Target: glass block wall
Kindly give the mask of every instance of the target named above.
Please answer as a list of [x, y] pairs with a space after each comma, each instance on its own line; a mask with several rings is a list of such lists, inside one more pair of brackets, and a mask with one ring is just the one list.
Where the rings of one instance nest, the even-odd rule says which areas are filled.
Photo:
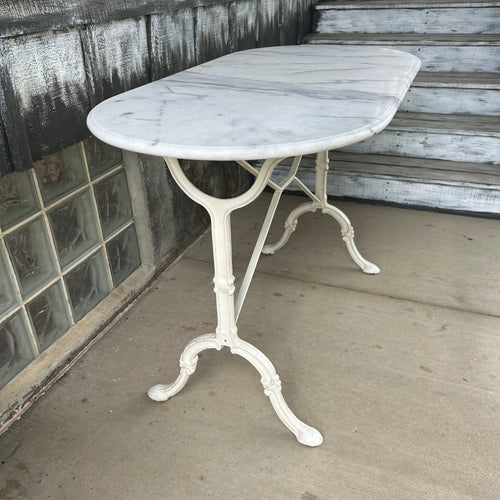
[[121, 151], [92, 138], [72, 146], [37, 163], [31, 171], [0, 177], [0, 389], [41, 353], [91, 310], [141, 264], [138, 244], [125, 171], [123, 167]]

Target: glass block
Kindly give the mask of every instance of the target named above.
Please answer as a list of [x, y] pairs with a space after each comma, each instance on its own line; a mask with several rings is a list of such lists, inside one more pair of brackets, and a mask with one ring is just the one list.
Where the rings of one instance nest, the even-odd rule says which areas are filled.
[[43, 200], [46, 205], [52, 202], [87, 182], [87, 178], [80, 146], [76, 144], [35, 163], [35, 168], [41, 191]]
[[89, 190], [72, 198], [67, 202], [57, 207], [48, 214], [61, 265], [64, 268], [87, 251], [98, 244], [100, 237], [97, 224], [97, 219]]
[[84, 316], [104, 298], [109, 293], [111, 289], [106, 268], [105, 259], [101, 250], [71, 271], [65, 278], [66, 283], [73, 310], [75, 321], [79, 320]]
[[10, 310], [18, 304], [18, 298], [13, 285], [11, 276], [8, 270], [6, 262], [6, 258], [1, 247], [0, 248], [0, 316]]
[[22, 317], [20, 311], [11, 318], [0, 325], [0, 388], [4, 386], [36, 357], [36, 352], [33, 344], [26, 324]]
[[107, 178], [95, 185], [95, 193], [104, 237], [110, 236], [110, 234], [132, 218], [132, 211], [126, 176], [123, 170]]
[[100, 141], [94, 137], [91, 137], [83, 142], [86, 158], [91, 178], [93, 179], [108, 170], [118, 165], [122, 162], [122, 154], [121, 150]]
[[49, 288], [29, 303], [27, 307], [37, 338], [40, 353], [44, 350], [69, 329], [70, 325], [70, 320], [66, 306], [66, 302], [62, 293], [60, 282], [59, 282]]
[[21, 173], [15, 173], [4, 176], [0, 178], [0, 226], [4, 231], [15, 224], [39, 210], [40, 206], [37, 196], [34, 181], [30, 171]]
[[107, 245], [107, 249], [110, 267], [114, 285], [116, 287], [135, 270], [140, 266], [141, 261], [135, 227], [132, 225], [110, 241]]
[[18, 278], [23, 298], [25, 298], [53, 278], [57, 273], [54, 256], [49, 243], [49, 237], [42, 219], [40, 218], [24, 226], [4, 238], [6, 242], [14, 268]]

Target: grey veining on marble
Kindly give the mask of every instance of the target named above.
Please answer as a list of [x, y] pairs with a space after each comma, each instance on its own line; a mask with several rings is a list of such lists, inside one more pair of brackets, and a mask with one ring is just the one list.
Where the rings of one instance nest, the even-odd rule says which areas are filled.
[[339, 148], [365, 139], [381, 131], [391, 121], [420, 66], [419, 59], [407, 53], [375, 47], [337, 46], [307, 46], [303, 45], [254, 49], [231, 54], [116, 96], [96, 106], [88, 116], [87, 124], [91, 132], [103, 141], [123, 149], [153, 155], [189, 159], [222, 160], [279, 158]]

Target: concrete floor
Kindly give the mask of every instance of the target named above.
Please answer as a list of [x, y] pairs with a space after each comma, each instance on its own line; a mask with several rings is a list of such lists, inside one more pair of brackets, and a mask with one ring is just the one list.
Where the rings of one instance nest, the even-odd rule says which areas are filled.
[[[42, 499], [294, 499], [298, 500], [357, 499], [500, 499], [500, 221], [349, 203], [338, 203], [353, 221], [359, 250], [382, 269], [380, 276], [364, 276], [348, 257], [335, 222], [320, 214], [305, 214], [288, 245], [273, 257], [262, 257], [239, 322], [240, 336], [263, 350], [274, 363], [282, 379], [285, 399], [299, 417], [322, 431], [325, 441], [318, 449], [301, 446], [277, 418], [261, 388], [257, 372], [244, 360], [225, 351], [204, 351], [187, 387], [165, 404], [149, 401], [144, 391], [154, 383], [172, 381], [178, 374], [178, 356], [189, 339], [214, 330], [215, 318], [209, 236], [199, 241], [27, 414], [0, 437], [0, 498]], [[235, 270], [239, 275], [248, 258], [269, 194], [233, 217]], [[284, 216], [303, 199], [287, 195], [279, 209], [274, 237], [280, 234]]]

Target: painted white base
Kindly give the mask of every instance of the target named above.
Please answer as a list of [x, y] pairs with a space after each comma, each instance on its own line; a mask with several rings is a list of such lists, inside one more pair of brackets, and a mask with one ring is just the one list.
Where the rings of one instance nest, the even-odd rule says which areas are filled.
[[[314, 194], [295, 177], [302, 157], [294, 159], [285, 178], [279, 184], [270, 180], [271, 174], [280, 159], [266, 160], [259, 171], [244, 160], [237, 162], [257, 177], [249, 192], [232, 199], [214, 198], [203, 193], [189, 182], [177, 159], [165, 158], [173, 177], [186, 194], [206, 208], [211, 217], [213, 252], [215, 269], [214, 288], [217, 299], [218, 326], [216, 332], [200, 336], [188, 343], [180, 357], [180, 374], [172, 384], [158, 384], [149, 389], [148, 396], [155, 401], [166, 401], [182, 389], [196, 369], [199, 353], [206, 349], [221, 350], [224, 346], [229, 347], [232, 353], [241, 356], [251, 363], [260, 374], [264, 391], [281, 421], [296, 437], [300, 443], [309, 446], [319, 446], [323, 441], [322, 433], [298, 419], [286, 403], [281, 392], [281, 381], [271, 361], [256, 347], [238, 337], [236, 323], [249, 287], [261, 253], [273, 253], [284, 246], [297, 224], [297, 219], [301, 214], [319, 209], [339, 222], [347, 249], [355, 263], [367, 274], [376, 274], [380, 272], [379, 268], [361, 256], [354, 242], [354, 231], [346, 215], [338, 209], [327, 202], [326, 187], [329, 158], [327, 150], [316, 155], [316, 189]], [[275, 190], [274, 194], [236, 300], [234, 298], [235, 289], [232, 269], [230, 212], [253, 201], [262, 191], [267, 184]], [[303, 204], [293, 210], [287, 219], [283, 236], [276, 244], [264, 246], [281, 194], [292, 182], [296, 182], [303, 191], [311, 198], [311, 202]]]
[[363, 258], [359, 252], [354, 242], [354, 230], [349, 220], [345, 214], [337, 208], [327, 202], [327, 178], [329, 159], [327, 150], [326, 152], [317, 153], [315, 177], [315, 193], [313, 194], [307, 187], [300, 183], [297, 185], [303, 192], [311, 198], [311, 201], [300, 205], [290, 213], [285, 222], [285, 229], [283, 234], [279, 241], [274, 244], [265, 245], [262, 250], [264, 254], [271, 255], [283, 247], [297, 227], [298, 218], [305, 213], [310, 212], [315, 212], [319, 209], [325, 214], [329, 215], [335, 219], [341, 226], [342, 238], [352, 259], [361, 269], [365, 274], [378, 274], [380, 271], [379, 267]]
[[[235, 289], [232, 267], [230, 215], [233, 211], [246, 205], [257, 198], [270, 180], [271, 173], [279, 159], [266, 160], [258, 173], [254, 184], [247, 192], [235, 198], [227, 199], [214, 198], [198, 190], [186, 177], [177, 159], [164, 158], [175, 180], [187, 195], [207, 209], [211, 218], [213, 252], [215, 272], [214, 281], [214, 289], [216, 297], [218, 324], [216, 332], [197, 337], [186, 346], [180, 358], [180, 374], [173, 383], [166, 385], [155, 385], [148, 390], [149, 397], [156, 401], [166, 401], [182, 389], [196, 369], [199, 353], [206, 349], [220, 350], [224, 346], [229, 347], [232, 353], [241, 356], [251, 363], [260, 374], [264, 392], [270, 399], [272, 405], [281, 421], [296, 437], [300, 443], [309, 446], [318, 446], [324, 441], [320, 433], [297, 418], [285, 401], [281, 392], [281, 381], [271, 361], [256, 347], [239, 338], [236, 323], [241, 306], [256, 267], [250, 264], [236, 304], [234, 297]], [[294, 161], [288, 180], [278, 191], [278, 195], [274, 198], [256, 246], [255, 255], [260, 253], [281, 193], [293, 178], [298, 166], [299, 161]]]

